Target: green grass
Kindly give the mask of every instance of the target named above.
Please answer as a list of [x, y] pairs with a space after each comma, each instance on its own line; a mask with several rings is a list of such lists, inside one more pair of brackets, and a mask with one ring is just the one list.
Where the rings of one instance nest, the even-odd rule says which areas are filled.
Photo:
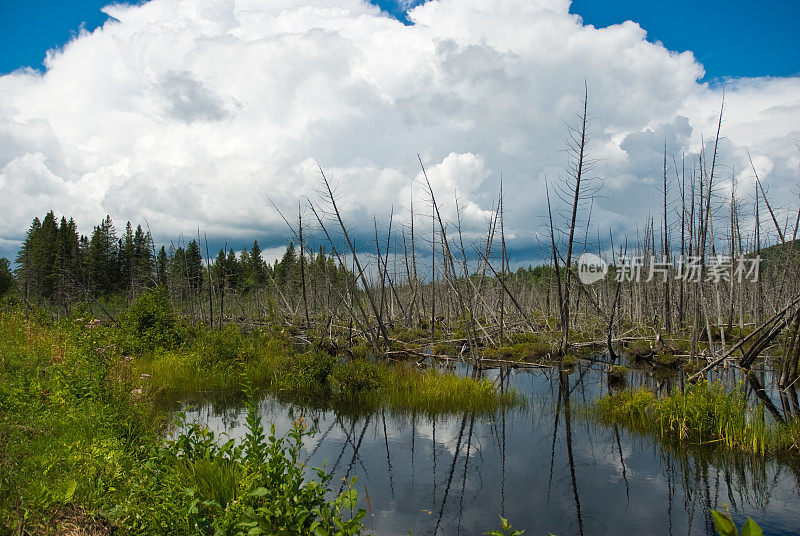
[[391, 409], [401, 409], [431, 413], [451, 413], [467, 411], [484, 412], [494, 411], [497, 407], [518, 405], [523, 401], [513, 390], [500, 394], [491, 380], [466, 378], [430, 369], [421, 371], [409, 365], [400, 364], [383, 368], [381, 375], [381, 387], [378, 391], [380, 397], [379, 403]]
[[166, 421], [164, 415], [145, 401], [131, 398], [126, 378], [116, 375], [110, 363], [119, 356], [116, 349], [104, 344], [102, 328], [76, 329], [74, 325], [60, 324], [58, 329], [43, 327], [17, 311], [0, 311], [0, 466], [0, 530], [39, 532], [44, 515], [54, 516], [73, 504], [80, 504], [83, 511], [97, 511], [117, 502], [130, 488], [130, 476], [142, 465], [143, 447], [158, 441], [160, 428]]
[[316, 406], [337, 406], [351, 402], [365, 411], [384, 408], [396, 411], [421, 411], [429, 413], [453, 413], [466, 411], [491, 412], [500, 407], [508, 407], [520, 404], [521, 400], [514, 391], [500, 393], [491, 380], [469, 378], [429, 368], [424, 370], [406, 363], [385, 363], [358, 359], [340, 360], [320, 352], [288, 353], [276, 343], [274, 349], [248, 361], [237, 361], [205, 366], [197, 353], [166, 352], [149, 358], [136, 359], [130, 364], [131, 376], [143, 391], [169, 401], [189, 394], [241, 388], [243, 378], [269, 393], [290, 401], [311, 400]]
[[676, 441], [682, 444], [721, 446], [735, 450], [763, 455], [767, 453], [790, 453], [797, 454], [800, 447], [800, 423], [796, 420], [786, 424], [775, 424], [767, 422], [763, 406], [750, 404], [739, 391], [726, 391], [722, 385], [703, 382], [687, 387], [683, 393], [676, 389], [670, 395], [659, 398], [652, 392], [646, 389], [629, 390], [607, 396], [597, 401], [597, 409], [602, 420], [608, 423], [619, 423], [639, 432], [653, 435], [669, 441]]
[[631, 372], [629, 368], [623, 365], [615, 365], [610, 368], [608, 374], [609, 383], [616, 384], [624, 384], [627, 378], [628, 373]]

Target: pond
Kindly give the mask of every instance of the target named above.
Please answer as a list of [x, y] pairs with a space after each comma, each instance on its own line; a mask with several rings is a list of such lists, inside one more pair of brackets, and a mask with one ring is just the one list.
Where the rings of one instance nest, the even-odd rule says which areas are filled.
[[[619, 427], [602, 425], [587, 410], [593, 400], [609, 391], [606, 373], [599, 364], [584, 360], [570, 373], [551, 369], [487, 370], [486, 375], [497, 379], [501, 373], [503, 386], [515, 388], [527, 401], [524, 406], [487, 415], [427, 415], [382, 411], [365, 415], [352, 407], [346, 412], [310, 408], [266, 398], [258, 404], [265, 427], [271, 422], [282, 435], [301, 414], [317, 432], [305, 442], [304, 453], [307, 469], [324, 466], [334, 475], [333, 488], [355, 476], [360, 503], [369, 512], [364, 524], [374, 534], [473, 535], [497, 528], [500, 514], [526, 534], [589, 535], [635, 534], [640, 535], [714, 534], [708, 509], [727, 505], [739, 525], [750, 514], [769, 535], [800, 534], [800, 467], [794, 462], [721, 452], [711, 447], [672, 448]], [[200, 402], [188, 407], [187, 418], [234, 437], [244, 436], [245, 409], [239, 402]], [[634, 370], [628, 382], [667, 390], [674, 379]]]

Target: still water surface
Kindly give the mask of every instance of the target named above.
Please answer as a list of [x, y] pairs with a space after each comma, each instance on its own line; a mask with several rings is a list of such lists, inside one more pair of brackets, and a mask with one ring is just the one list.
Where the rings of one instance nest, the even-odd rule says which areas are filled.
[[[673, 449], [619, 427], [606, 426], [587, 416], [586, 407], [609, 390], [605, 374], [587, 361], [568, 374], [556, 370], [506, 371], [503, 382], [525, 397], [526, 406], [489, 415], [466, 414], [433, 416], [385, 411], [357, 416], [288, 404], [267, 397], [259, 404], [263, 424], [275, 423], [277, 432], [283, 434], [300, 415], [318, 431], [306, 441], [304, 449], [308, 471], [324, 465], [334, 476], [334, 490], [344, 478], [355, 477], [360, 501], [369, 514], [365, 521], [368, 530], [378, 535], [424, 534], [431, 535], [474, 535], [496, 528], [501, 514], [528, 535], [669, 535], [714, 534], [707, 509], [728, 506], [739, 524], [750, 514], [769, 535], [800, 534], [800, 467], [770, 459], [738, 456], [694, 448], [689, 452]], [[188, 407], [187, 419], [207, 424], [214, 432], [243, 437], [245, 409], [235, 402], [205, 402]], [[669, 386], [645, 373], [633, 372], [630, 383]], [[487, 371], [487, 376], [496, 377], [500, 371]]]

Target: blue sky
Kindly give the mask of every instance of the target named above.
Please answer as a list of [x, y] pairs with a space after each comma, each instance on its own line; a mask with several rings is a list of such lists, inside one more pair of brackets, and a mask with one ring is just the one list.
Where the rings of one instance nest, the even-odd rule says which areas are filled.
[[[763, 0], [757, 3], [740, 1], [707, 0], [700, 2], [685, 0], [673, 0], [669, 2], [643, 2], [639, 0], [619, 0], [604, 2], [593, 0], [574, 0], [570, 11], [583, 17], [585, 23], [603, 27], [629, 20], [637, 21], [648, 33], [649, 41], [661, 41], [668, 49], [680, 51], [691, 50], [706, 69], [706, 80], [724, 77], [791, 76], [800, 74], [800, 33], [796, 30], [800, 19], [800, 2], [783, 0]], [[91, 31], [109, 18], [99, 11], [109, 0], [0, 0], [0, 73], [6, 73], [25, 66], [41, 68], [47, 50], [65, 44], [82, 26]], [[403, 18], [403, 11], [395, 0], [372, 0], [383, 9], [397, 18]]]

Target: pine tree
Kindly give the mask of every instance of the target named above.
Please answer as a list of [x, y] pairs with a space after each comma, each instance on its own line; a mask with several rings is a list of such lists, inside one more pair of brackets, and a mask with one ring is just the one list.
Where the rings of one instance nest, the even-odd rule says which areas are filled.
[[34, 245], [37, 234], [41, 227], [41, 221], [35, 216], [26, 234], [26, 238], [20, 248], [17, 255], [16, 262], [17, 266], [16, 275], [22, 285], [23, 298], [27, 300], [34, 296], [38, 295], [38, 279], [36, 271], [36, 265], [33, 260], [34, 254]]
[[0, 297], [10, 291], [13, 286], [14, 282], [13, 276], [10, 269], [10, 261], [5, 258], [0, 258]]
[[58, 226], [51, 210], [40, 223], [38, 217], [34, 219], [27, 233], [26, 238], [17, 255], [17, 275], [22, 283], [24, 296], [28, 299], [35, 297], [39, 298], [52, 299], [57, 287], [59, 242], [58, 241]]
[[57, 264], [58, 269], [57, 278], [57, 300], [65, 306], [80, 287], [82, 268], [80, 254], [80, 240], [74, 219], [67, 220], [62, 216], [57, 233], [58, 237]]
[[118, 253], [119, 255], [118, 262], [120, 279], [117, 283], [119, 289], [129, 290], [133, 291], [134, 263], [134, 237], [131, 223], [128, 221], [126, 224], [125, 233], [123, 237], [120, 241]]
[[217, 290], [222, 290], [227, 283], [225, 270], [226, 268], [226, 256], [224, 250], [220, 249], [212, 268], [212, 275], [214, 279]]
[[164, 246], [162, 246], [158, 253], [156, 262], [157, 266], [156, 276], [157, 284], [167, 286], [167, 278], [168, 260], [166, 251]]
[[186, 272], [190, 288], [194, 289], [198, 289], [202, 287], [203, 274], [202, 265], [202, 257], [199, 246], [196, 240], [192, 240], [187, 246], [185, 256], [186, 268]]
[[151, 246], [152, 240], [149, 232], [145, 233], [140, 225], [137, 226], [133, 239], [133, 277], [135, 293], [141, 289], [149, 287], [153, 278], [153, 260]]
[[235, 290], [237, 289], [239, 284], [240, 266], [235, 253], [233, 250], [229, 250], [225, 263], [225, 272], [228, 283], [228, 288]]
[[299, 280], [299, 276], [297, 272], [299, 271], [299, 263], [293, 242], [290, 242], [282, 258], [275, 266], [275, 280], [277, 285], [286, 287], [291, 290], [294, 290]]
[[239, 290], [243, 293], [249, 292], [254, 283], [254, 278], [253, 265], [250, 253], [247, 248], [243, 248], [239, 257], [239, 276], [238, 280]]
[[254, 241], [250, 254], [250, 258], [252, 269], [254, 284], [260, 287], [264, 286], [267, 281], [267, 275], [266, 264], [262, 257], [262, 252], [257, 241]]
[[117, 288], [120, 275], [118, 266], [119, 250], [115, 229], [111, 219], [108, 215], [99, 225], [95, 227], [89, 245], [87, 262], [90, 282], [97, 291], [104, 293], [111, 293]]

